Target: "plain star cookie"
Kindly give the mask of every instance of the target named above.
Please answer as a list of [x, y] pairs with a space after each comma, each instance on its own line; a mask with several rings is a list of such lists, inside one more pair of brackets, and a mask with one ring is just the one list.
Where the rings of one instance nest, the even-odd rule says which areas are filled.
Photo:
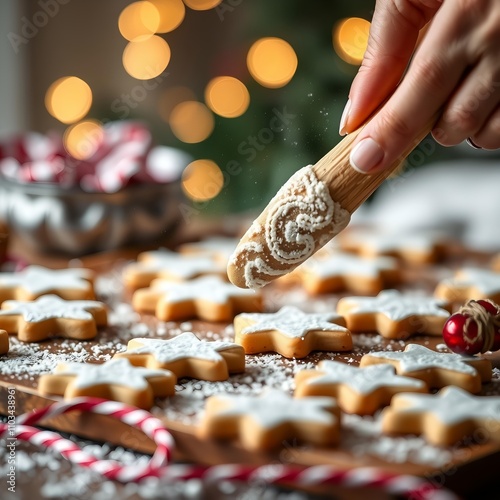
[[435, 292], [436, 297], [452, 302], [464, 302], [470, 300], [485, 299], [489, 299], [497, 303], [500, 302], [500, 274], [491, 270], [471, 267], [467, 267], [461, 269], [456, 272], [454, 278], [442, 280], [437, 286]]
[[65, 300], [55, 295], [44, 295], [33, 301], [22, 301], [8, 300], [2, 303], [0, 314], [0, 327], [11, 333], [17, 333], [19, 340], [26, 342], [37, 342], [53, 336], [59, 336], [79, 340], [87, 340], [96, 337], [98, 326], [105, 326], [107, 322], [107, 315], [106, 306], [100, 302], [88, 300]]
[[8, 332], [4, 330], [0, 330], [0, 355], [8, 353], [10, 347], [9, 336]]
[[59, 363], [53, 373], [42, 375], [39, 380], [38, 390], [43, 394], [53, 394], [62, 395], [66, 399], [72, 399], [78, 397], [96, 397], [118, 401], [144, 409], [149, 409], [153, 406], [155, 397], [167, 397], [175, 394], [176, 377], [172, 372], [165, 370], [156, 370], [133, 366], [127, 359], [112, 359], [102, 364], [82, 363]]
[[223, 277], [225, 274], [223, 265], [218, 263], [212, 258], [207, 256], [193, 255], [183, 255], [164, 249], [160, 250], [145, 252], [139, 254], [137, 261], [126, 266], [123, 271], [123, 281], [128, 288], [134, 290], [149, 286], [152, 281], [157, 278], [172, 281], [180, 282], [206, 275], [211, 275], [215, 274]]
[[253, 396], [224, 394], [213, 396], [207, 400], [203, 417], [198, 429], [198, 435], [203, 439], [239, 439], [243, 447], [249, 450], [269, 450], [284, 444], [289, 439], [324, 447], [336, 444], [339, 440], [340, 412], [333, 398], [325, 397], [316, 397], [296, 399], [280, 391], [272, 389], [264, 392], [258, 397]]
[[500, 441], [500, 396], [474, 396], [456, 387], [445, 387], [436, 395], [413, 394], [399, 394], [393, 398], [390, 407], [383, 411], [382, 422], [383, 432], [389, 434], [422, 434], [429, 443], [440, 446], [451, 446], [467, 436], [472, 435], [477, 431], [481, 436], [494, 441]]
[[350, 332], [346, 329], [344, 319], [333, 313], [306, 313], [293, 306], [286, 306], [275, 313], [243, 313], [234, 318], [235, 342], [243, 346], [245, 353], [250, 354], [262, 352], [276, 352], [288, 358], [302, 358], [306, 356], [312, 351], [346, 351], [352, 349], [352, 340]]
[[227, 380], [230, 373], [242, 373], [245, 369], [245, 355], [242, 347], [234, 343], [218, 341], [204, 342], [190, 332], [186, 332], [171, 339], [166, 340], [160, 339], [138, 338], [130, 340], [127, 347], [127, 351], [116, 354], [113, 358], [127, 358], [133, 365], [156, 369], [166, 369], [172, 371], [178, 378], [187, 377], [211, 381], [218, 381]]
[[387, 351], [370, 353], [363, 356], [360, 363], [360, 367], [384, 363], [390, 363], [395, 367], [398, 374], [423, 380], [431, 388], [441, 388], [448, 385], [454, 385], [462, 388], [472, 393], [478, 393], [481, 389], [481, 383], [491, 380], [492, 374], [492, 366], [489, 360], [471, 356], [464, 356], [453, 353], [442, 353], [433, 351], [423, 346], [415, 344], [406, 345], [404, 352], [397, 352]]
[[225, 266], [226, 266], [229, 259], [236, 248], [238, 241], [236, 238], [224, 237], [212, 237], [196, 242], [182, 244], [178, 249], [181, 254], [203, 256], [211, 258]]
[[339, 237], [341, 246], [344, 250], [356, 253], [364, 257], [370, 257], [389, 256], [398, 258], [406, 262], [417, 264], [432, 263], [436, 261], [442, 253], [442, 244], [438, 238], [430, 232], [413, 232], [409, 233], [376, 231], [367, 229], [355, 229], [342, 233]]
[[356, 293], [374, 294], [389, 286], [396, 284], [400, 279], [400, 272], [397, 260], [390, 257], [363, 258], [353, 254], [339, 252], [328, 255], [313, 257], [300, 266], [291, 277], [300, 281], [307, 292], [312, 295], [345, 291]]
[[39, 266], [28, 266], [23, 271], [12, 273], [0, 273], [0, 303], [8, 299], [19, 300], [33, 300], [43, 295], [50, 294], [54, 294], [68, 300], [83, 299], [94, 299], [95, 295], [92, 282], [93, 282], [94, 274], [90, 270], [77, 268], [54, 270]]
[[395, 339], [404, 339], [415, 334], [441, 335], [443, 326], [450, 315], [449, 306], [446, 302], [435, 298], [413, 293], [402, 293], [396, 290], [385, 290], [375, 297], [345, 297], [340, 299], [337, 306], [337, 313], [345, 317], [347, 326], [352, 332], [359, 332], [376, 331], [386, 338]]
[[249, 290], [241, 289], [215, 276], [207, 276], [182, 283], [175, 283], [159, 279], [153, 281], [150, 288], [140, 289], [135, 292], [132, 299], [132, 303], [135, 310], [142, 313], [155, 314], [157, 318], [163, 321], [171, 321], [187, 319], [197, 317], [202, 320], [218, 322], [232, 320], [236, 314], [243, 312], [257, 312], [262, 310], [262, 299], [260, 293]]
[[372, 415], [380, 408], [389, 404], [394, 395], [401, 392], [428, 392], [427, 386], [423, 381], [408, 377], [397, 375], [394, 366], [387, 364], [372, 365], [362, 368], [351, 366], [341, 362], [326, 360], [319, 362], [315, 370], [301, 370], [295, 376], [295, 397], [314, 396], [328, 396], [337, 398], [338, 404], [342, 411], [361, 415]]

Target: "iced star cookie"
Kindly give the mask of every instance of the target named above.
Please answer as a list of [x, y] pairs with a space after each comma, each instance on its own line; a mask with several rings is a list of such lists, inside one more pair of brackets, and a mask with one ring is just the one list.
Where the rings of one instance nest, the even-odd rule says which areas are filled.
[[390, 257], [364, 258], [351, 254], [338, 252], [327, 256], [313, 258], [307, 261], [294, 271], [293, 276], [300, 281], [308, 293], [312, 295], [345, 291], [356, 293], [374, 294], [387, 287], [396, 284], [400, 279], [400, 271], [397, 261]]
[[38, 342], [53, 336], [58, 336], [80, 340], [87, 340], [96, 337], [98, 326], [105, 326], [107, 322], [107, 314], [106, 307], [102, 302], [87, 300], [65, 300], [55, 295], [44, 295], [33, 301], [23, 301], [7, 300], [2, 303], [0, 314], [0, 327], [11, 333], [17, 333], [19, 340], [26, 342]]
[[489, 299], [498, 303], [500, 300], [500, 274], [491, 270], [471, 267], [466, 267], [457, 271], [454, 278], [442, 280], [437, 286], [435, 292], [436, 297], [453, 302], [464, 302], [473, 299]]
[[480, 392], [482, 382], [488, 382], [492, 376], [492, 366], [490, 361], [482, 358], [471, 356], [464, 356], [457, 354], [436, 352], [416, 344], [410, 344], [401, 352], [386, 351], [369, 353], [363, 356], [360, 363], [361, 367], [385, 363], [393, 364], [398, 374], [419, 379], [425, 382], [429, 388], [441, 388], [451, 384], [473, 393]]
[[239, 239], [234, 238], [217, 236], [218, 237], [212, 237], [196, 242], [182, 244], [178, 249], [181, 254], [186, 255], [195, 255], [208, 257], [213, 259], [225, 266], [226, 266], [229, 259], [236, 248]]
[[312, 351], [346, 351], [352, 349], [352, 340], [350, 332], [346, 329], [344, 319], [333, 313], [320, 314], [306, 313], [293, 306], [286, 306], [276, 313], [243, 313], [234, 318], [235, 342], [243, 346], [245, 353], [250, 354], [262, 352], [276, 352], [288, 358], [302, 358], [306, 356]]
[[133, 294], [132, 303], [135, 310], [142, 313], [155, 314], [157, 318], [163, 321], [181, 320], [196, 317], [203, 320], [216, 322], [231, 321], [235, 315], [241, 312], [257, 312], [262, 310], [262, 298], [260, 293], [249, 290], [241, 289], [215, 276], [206, 276], [182, 283], [177, 283], [158, 279], [151, 282], [151, 287], [138, 290]]
[[394, 366], [387, 364], [372, 365], [362, 368], [351, 366], [341, 362], [327, 360], [323, 360], [318, 363], [316, 370], [301, 370], [295, 376], [295, 397], [314, 396], [328, 396], [337, 398], [338, 404], [342, 411], [361, 415], [372, 415], [380, 408], [389, 404], [394, 395], [401, 392], [428, 392], [427, 386], [423, 381], [408, 377], [397, 375]]
[[8, 332], [4, 330], [0, 330], [0, 355], [8, 353], [10, 347], [9, 336]]
[[422, 434], [429, 443], [439, 446], [450, 446], [477, 431], [489, 440], [500, 441], [500, 396], [474, 396], [456, 387], [446, 387], [435, 395], [413, 394], [399, 394], [393, 398], [390, 407], [383, 411], [382, 422], [383, 432], [387, 434]]
[[264, 392], [258, 397], [242, 395], [224, 394], [213, 396], [207, 400], [204, 415], [198, 429], [198, 435], [203, 439], [231, 439], [238, 438], [244, 448], [250, 450], [269, 450], [284, 444], [288, 440], [295, 440], [322, 447], [334, 445], [339, 441], [340, 412], [333, 398], [317, 397], [295, 399], [280, 391], [271, 389]]
[[442, 243], [437, 237], [429, 232], [393, 233], [363, 229], [355, 229], [341, 234], [339, 238], [341, 246], [344, 250], [356, 253], [364, 257], [392, 256], [407, 262], [418, 264], [435, 262], [440, 256], [442, 252]]
[[394, 290], [384, 290], [375, 297], [345, 297], [340, 299], [337, 306], [337, 313], [345, 317], [347, 326], [351, 332], [365, 332], [376, 331], [385, 338], [396, 339], [404, 339], [416, 334], [441, 335], [443, 326], [450, 314], [449, 310], [450, 306], [446, 302], [430, 297], [412, 293], [404, 293]]
[[63, 396], [67, 399], [72, 399], [76, 397], [96, 397], [118, 401], [144, 409], [149, 409], [153, 406], [155, 397], [167, 397], [175, 394], [176, 375], [167, 370], [156, 370], [133, 366], [127, 359], [112, 359], [102, 364], [82, 363], [59, 363], [53, 373], [42, 375], [39, 380], [38, 390], [43, 394], [55, 394]]
[[225, 276], [225, 271], [223, 265], [219, 264], [212, 258], [206, 256], [194, 255], [183, 255], [164, 249], [146, 252], [139, 254], [137, 261], [126, 266], [123, 271], [123, 280], [127, 288], [134, 290], [149, 286], [152, 281], [158, 278], [170, 281], [180, 282], [190, 280], [205, 275], [214, 275]]
[[245, 355], [242, 347], [234, 343], [218, 341], [207, 342], [199, 340], [192, 332], [185, 332], [171, 339], [165, 340], [160, 339], [138, 338], [129, 341], [126, 352], [115, 354], [114, 358], [127, 358], [133, 365], [156, 369], [164, 369], [172, 371], [178, 378], [187, 377], [211, 381], [218, 381], [227, 380], [230, 373], [242, 373], [245, 369]]
[[0, 273], [0, 303], [6, 300], [12, 299], [17, 300], [33, 300], [43, 295], [50, 294], [54, 294], [68, 300], [83, 299], [94, 299], [95, 295], [93, 287], [93, 281], [94, 275], [90, 270], [77, 268], [54, 270], [39, 266], [28, 266], [23, 271], [12, 273]]

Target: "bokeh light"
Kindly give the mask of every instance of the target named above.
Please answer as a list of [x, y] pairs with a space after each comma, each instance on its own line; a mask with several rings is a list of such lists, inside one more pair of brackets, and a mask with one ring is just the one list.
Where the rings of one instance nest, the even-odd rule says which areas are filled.
[[48, 89], [45, 96], [45, 104], [46, 108], [51, 115], [63, 123], [68, 124], [73, 123], [83, 118], [88, 112], [92, 104], [92, 92], [90, 86], [80, 78], [73, 76], [61, 78], [52, 83]]
[[155, 35], [147, 38], [142, 37], [128, 43], [123, 53], [123, 65], [128, 74], [137, 79], [144, 80], [153, 78], [161, 74], [165, 69], [170, 61], [171, 54], [170, 47], [164, 39]]
[[152, 2], [144, 1], [139, 1], [131, 4], [124, 8], [119, 17], [118, 25], [121, 35], [127, 40], [132, 41], [144, 36], [152, 36], [158, 30], [160, 23], [160, 14], [158, 10]]
[[159, 24], [156, 30], [157, 33], [164, 33], [171, 32], [181, 24], [185, 16], [185, 7], [182, 0], [148, 0], [157, 10], [159, 14]]
[[282, 87], [288, 83], [294, 75], [297, 68], [298, 60], [295, 52], [289, 43], [282, 39], [271, 37], [259, 39], [252, 45], [247, 56], [247, 66], [253, 78], [262, 85], [269, 88], [277, 88]]
[[370, 27], [370, 22], [361, 18], [349, 18], [341, 21], [336, 24], [333, 29], [333, 43], [336, 53], [345, 61], [350, 64], [359, 65], [362, 61], [367, 47]]
[[228, 118], [232, 118], [240, 116], [247, 110], [250, 102], [250, 95], [247, 88], [241, 81], [236, 78], [227, 76], [221, 76], [213, 79], [209, 82], [205, 90], [205, 101], [210, 109], [219, 115]]
[[96, 152], [103, 140], [104, 136], [103, 128], [101, 123], [95, 120], [85, 120], [68, 127], [63, 136], [63, 143], [66, 150], [72, 157], [81, 160], [89, 158]]
[[172, 111], [176, 105], [184, 101], [192, 101], [196, 100], [196, 95], [190, 88], [182, 86], [174, 86], [176, 87], [171, 87], [163, 91], [158, 102], [158, 111], [162, 119], [168, 123]]
[[169, 123], [173, 133], [178, 139], [186, 143], [198, 143], [209, 137], [213, 130], [214, 126], [214, 118], [212, 113], [203, 103], [196, 101], [186, 101], [180, 103], [174, 107], [170, 114]]
[[189, 7], [194, 10], [207, 10], [215, 7], [219, 5], [222, 1], [223, 0], [184, 0], [184, 3]]
[[192, 162], [184, 169], [182, 176], [182, 186], [183, 190], [188, 197], [195, 201], [206, 201], [212, 199], [219, 194], [224, 184], [224, 177], [222, 171], [216, 163], [210, 160], [204, 159], [200, 159]]

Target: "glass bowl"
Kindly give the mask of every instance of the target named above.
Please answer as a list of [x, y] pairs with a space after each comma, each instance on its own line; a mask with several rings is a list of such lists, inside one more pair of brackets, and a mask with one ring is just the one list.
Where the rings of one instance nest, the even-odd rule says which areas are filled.
[[39, 253], [51, 253], [77, 257], [92, 253], [159, 241], [163, 242], [175, 230], [181, 219], [179, 205], [182, 200], [182, 192], [179, 181], [162, 184], [139, 184], [129, 186], [115, 193], [87, 192], [77, 187], [65, 188], [59, 185], [51, 184], [17, 182], [0, 177], [0, 220], [5, 221], [20, 243]]

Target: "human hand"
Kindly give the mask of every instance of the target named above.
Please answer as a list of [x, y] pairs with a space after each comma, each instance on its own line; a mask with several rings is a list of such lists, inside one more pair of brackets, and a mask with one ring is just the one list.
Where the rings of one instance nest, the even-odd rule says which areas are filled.
[[[477, 146], [487, 149], [500, 149], [500, 0], [377, 0], [368, 45], [362, 65], [352, 84], [347, 105], [341, 120], [340, 133], [344, 135], [356, 129], [387, 99], [385, 103], [359, 134], [353, 146], [350, 163], [356, 170], [370, 174], [383, 170], [399, 158], [435, 115], [439, 117], [431, 133], [436, 141], [445, 146], [456, 145], [469, 137]], [[430, 22], [419, 48], [415, 49], [420, 30]]]

